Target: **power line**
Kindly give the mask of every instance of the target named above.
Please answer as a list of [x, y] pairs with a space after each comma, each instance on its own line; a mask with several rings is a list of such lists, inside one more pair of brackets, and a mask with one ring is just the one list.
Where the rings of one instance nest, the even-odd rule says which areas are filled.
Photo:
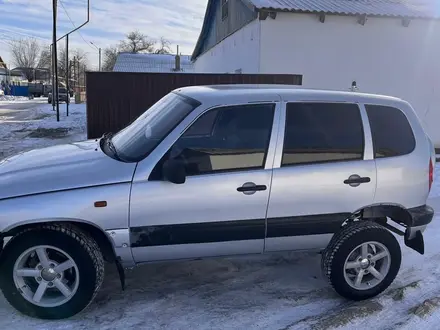
[[0, 31], [0, 38], [1, 36], [0, 43], [2, 43], [10, 47], [12, 45], [13, 41], [14, 41], [12, 37], [9, 36], [3, 32]]
[[5, 33], [0, 31], [0, 37], [1, 35], [4, 40], [2, 40], [0, 41], [8, 40], [12, 41], [13, 39], [13, 38]]
[[[59, 0], [60, 3], [63, 9], [71, 23], [74, 28], [76, 28], [76, 26], [75, 24], [68, 13], [67, 9], [66, 8], [61, 0]], [[84, 42], [91, 48], [93, 49], [89, 42], [87, 42], [79, 30], [77, 31], [76, 31], [81, 37]]]
[[44, 38], [39, 36], [30, 34], [28, 33], [20, 32], [4, 28], [0, 27], [0, 31], [1, 30], [11, 33], [24, 36], [31, 37], [38, 39], [44, 40], [47, 41], [48, 39], [49, 38]]

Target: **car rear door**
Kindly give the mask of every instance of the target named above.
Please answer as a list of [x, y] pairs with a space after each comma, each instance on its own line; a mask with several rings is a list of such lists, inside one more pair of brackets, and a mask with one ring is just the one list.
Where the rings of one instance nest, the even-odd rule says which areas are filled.
[[279, 136], [274, 164], [272, 187], [267, 217], [267, 235], [264, 250], [269, 251], [322, 248], [326, 246], [334, 233], [351, 213], [373, 202], [376, 186], [376, 169], [373, 157], [370, 128], [364, 106], [352, 103], [322, 102], [307, 101], [305, 102], [287, 102], [282, 106], [281, 121], [285, 127]]
[[[166, 139], [159, 147], [165, 150], [157, 159], [155, 167], [147, 177], [141, 166], [136, 172], [132, 187], [130, 209], [130, 236], [133, 256], [136, 262], [254, 253], [263, 252], [266, 226], [266, 215], [271, 184], [272, 171], [280, 112], [279, 102], [244, 104], [213, 108], [201, 114], [187, 130], [184, 122], [172, 132], [181, 132], [176, 140], [171, 143]], [[186, 182], [182, 184], [175, 184], [165, 181], [161, 173], [162, 163], [170, 157], [180, 158], [184, 161], [187, 173]], [[164, 148], [163, 143], [169, 144]]]

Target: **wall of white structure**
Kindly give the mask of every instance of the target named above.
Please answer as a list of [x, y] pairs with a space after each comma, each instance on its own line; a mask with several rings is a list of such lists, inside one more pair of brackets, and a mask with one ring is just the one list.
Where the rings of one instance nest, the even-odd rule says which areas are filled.
[[259, 20], [254, 20], [243, 28], [233, 34], [222, 41], [214, 47], [203, 54], [195, 61], [195, 72], [222, 73], [233, 73], [238, 70], [242, 73], [256, 73], [259, 69], [260, 32], [260, 27]]
[[401, 19], [387, 18], [368, 18], [364, 25], [357, 24], [357, 17], [327, 15], [324, 23], [320, 23], [316, 15], [278, 13], [276, 20], [268, 19], [261, 22], [261, 42], [260, 73], [292, 73], [303, 74], [303, 83], [304, 87], [347, 90], [355, 79], [360, 91], [385, 94], [400, 97], [412, 103], [429, 134], [435, 142], [436, 146], [440, 146], [440, 21], [412, 20], [408, 27], [403, 27]]
[[327, 15], [324, 23], [321, 23], [316, 15], [308, 14], [277, 13], [276, 19], [256, 20], [241, 30], [232, 35], [204, 54], [196, 62], [195, 67], [197, 72], [233, 72], [239, 68], [244, 73], [280, 73], [303, 74], [303, 87], [343, 90], [348, 90], [353, 80], [357, 81], [358, 91], [385, 94], [400, 97], [410, 102], [414, 107], [426, 129], [438, 148], [440, 145], [440, 21], [412, 20], [408, 27], [404, 27], [400, 18], [368, 18], [365, 25], [359, 25], [355, 16], [345, 16]]

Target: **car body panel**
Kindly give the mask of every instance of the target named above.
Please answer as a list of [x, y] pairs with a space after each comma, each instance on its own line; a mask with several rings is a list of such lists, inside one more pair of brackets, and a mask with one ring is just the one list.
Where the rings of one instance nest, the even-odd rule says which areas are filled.
[[408, 103], [403, 101], [395, 103], [394, 107], [401, 109], [406, 116], [413, 131], [416, 142], [416, 147], [410, 154], [394, 157], [376, 159], [377, 174], [378, 180], [377, 192], [375, 198], [374, 203], [383, 203], [392, 201], [402, 205], [407, 208], [413, 208], [425, 204], [429, 194], [429, 186], [427, 180], [429, 172], [429, 161], [435, 152], [419, 121], [415, 112]]
[[[306, 234], [320, 234], [325, 236], [320, 246], [315, 248], [323, 248], [328, 244], [328, 233], [334, 233], [351, 214], [357, 209], [368, 205], [373, 201], [376, 185], [376, 175], [375, 164], [373, 160], [358, 161], [286, 167], [274, 169], [271, 194], [267, 217], [267, 226], [266, 251], [289, 250], [296, 249], [296, 236], [302, 236]], [[371, 182], [354, 187], [343, 183], [351, 174], [357, 174], [362, 177], [371, 177]], [[282, 237], [272, 233], [283, 229], [285, 233]], [[310, 227], [306, 232], [300, 228], [305, 225]], [[289, 241], [286, 237], [290, 237]]]
[[[6, 232], [16, 227], [32, 223], [60, 221], [82, 222], [92, 224], [104, 231], [106, 230], [122, 228], [128, 228], [129, 197], [131, 186], [130, 182], [78, 189], [68, 190], [60, 192], [46, 193], [8, 199], [0, 201], [0, 232]], [[96, 201], [107, 201], [107, 207], [95, 207]]]
[[[139, 163], [133, 182], [130, 209], [130, 225], [133, 256], [136, 262], [164, 260], [172, 258], [191, 258], [203, 256], [214, 256], [249, 253], [260, 253], [264, 251], [265, 221], [271, 183], [272, 168], [279, 128], [280, 102], [274, 102], [272, 97], [266, 101], [260, 97], [261, 103], [273, 103], [275, 107], [272, 131], [265, 164], [263, 169], [237, 171], [187, 177], [184, 184], [178, 185], [164, 181], [148, 181], [153, 167], [191, 124], [204, 113], [218, 108], [208, 105], [200, 106], [176, 127], [174, 131], [164, 140], [148, 158]], [[266, 190], [247, 195], [236, 190], [247, 182], [268, 186]], [[234, 100], [234, 105], [241, 105], [240, 100]], [[195, 202], [201, 206], [194, 208]], [[198, 243], [199, 249], [194, 248]]]
[[[159, 247], [164, 251], [169, 250], [170, 252], [180, 246], [179, 258], [190, 258], [199, 257], [198, 253], [203, 250], [206, 243], [211, 246], [210, 252], [204, 251], [204, 256], [214, 256], [232, 254], [262, 253], [264, 248], [265, 226], [265, 219], [270, 190], [259, 191], [252, 195], [246, 195], [236, 190], [246, 182], [253, 182], [260, 185], [265, 185], [270, 188], [271, 170], [257, 170], [234, 173], [227, 173], [190, 177], [181, 185], [176, 185], [168, 182], [160, 181], [144, 182], [140, 181], [133, 184], [130, 208], [130, 221], [131, 241], [134, 259], [138, 262], [169, 259], [174, 258], [174, 253], [169, 253], [167, 258], [165, 252], [153, 253]], [[187, 249], [187, 244], [199, 243], [200, 251]], [[194, 209], [194, 204], [201, 205]]]
[[[279, 132], [273, 172], [271, 195], [267, 215], [267, 234], [265, 242], [265, 251], [299, 250], [314, 248], [318, 249], [325, 248], [330, 240], [335, 229], [339, 228], [348, 216], [357, 210], [373, 202], [376, 189], [376, 168], [372, 149], [371, 134], [368, 123], [364, 120], [366, 116], [365, 109], [358, 106], [360, 114], [363, 120], [364, 142], [364, 154], [362, 160], [308, 164], [281, 167], [281, 163], [284, 145], [284, 128]], [[354, 174], [372, 179], [369, 183], [353, 187], [343, 183], [349, 176]], [[281, 126], [284, 127], [286, 119], [286, 103], [296, 102], [295, 98], [285, 97], [281, 109]], [[304, 235], [309, 236], [310, 240], [297, 238]], [[306, 100], [312, 102], [316, 100]], [[305, 230], [306, 225], [309, 229]]]
[[131, 182], [136, 164], [120, 162], [104, 154], [100, 148], [97, 139], [83, 142], [61, 145], [24, 152], [6, 159], [0, 163], [0, 199], [17, 197], [22, 196], [89, 187], [115, 184], [123, 182]]

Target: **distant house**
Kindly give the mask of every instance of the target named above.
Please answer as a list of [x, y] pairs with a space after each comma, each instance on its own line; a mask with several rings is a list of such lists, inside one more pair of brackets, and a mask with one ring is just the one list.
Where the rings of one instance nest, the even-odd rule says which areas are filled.
[[2, 67], [0, 67], [0, 85], [3, 81], [3, 83], [9, 82], [10, 83], [16, 83], [24, 81], [25, 79], [20, 71], [12, 71], [6, 68]]
[[440, 146], [440, 76], [440, 2], [436, 0], [208, 0], [206, 12], [200, 35], [192, 56], [196, 72], [219, 73], [271, 73], [302, 74], [304, 87], [344, 90], [349, 90], [354, 80], [360, 92], [368, 92], [392, 95], [403, 98], [412, 103], [428, 132], [439, 148]]
[[45, 82], [50, 81], [51, 76], [50, 74], [50, 70], [47, 68], [32, 68], [20, 67], [16, 67], [10, 70], [11, 75], [18, 77], [22, 77], [21, 81], [22, 80], [23, 80], [27, 81], [26, 74], [27, 73], [28, 73], [33, 77], [32, 82]]
[[182, 73], [194, 72], [194, 66], [189, 55], [180, 55], [180, 70], [178, 62], [176, 64], [176, 56], [169, 54], [147, 54], [141, 53], [137, 54], [129, 53], [119, 53], [113, 71], [120, 72], [184, 72]]

